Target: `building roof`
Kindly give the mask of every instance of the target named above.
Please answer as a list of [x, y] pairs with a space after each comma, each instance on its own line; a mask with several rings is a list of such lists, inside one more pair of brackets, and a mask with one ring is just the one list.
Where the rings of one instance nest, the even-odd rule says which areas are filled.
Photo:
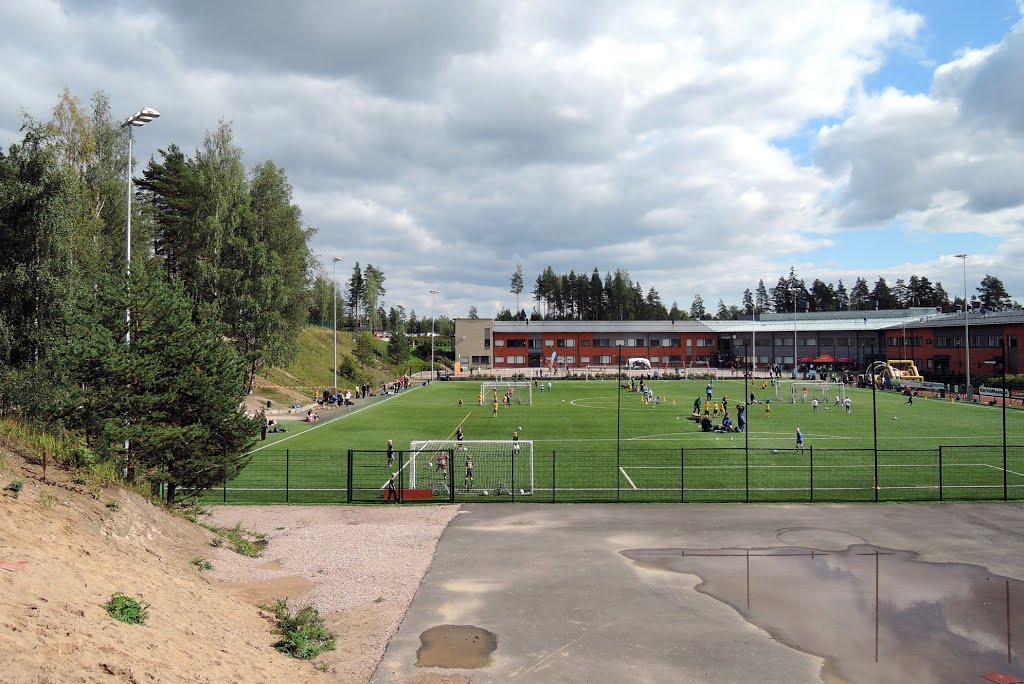
[[597, 321], [554, 320], [544, 321], [496, 321], [493, 326], [494, 333], [532, 333], [536, 334], [549, 333], [660, 333], [683, 332], [709, 332], [713, 331], [703, 322], [694, 320], [677, 321]]
[[[1024, 310], [1017, 309], [998, 311], [969, 311], [967, 317], [968, 326], [1004, 325], [1011, 324], [1024, 324]], [[945, 314], [905, 322], [905, 324], [898, 323], [888, 326], [889, 329], [942, 328], [962, 328], [965, 323], [965, 315], [961, 312]]]

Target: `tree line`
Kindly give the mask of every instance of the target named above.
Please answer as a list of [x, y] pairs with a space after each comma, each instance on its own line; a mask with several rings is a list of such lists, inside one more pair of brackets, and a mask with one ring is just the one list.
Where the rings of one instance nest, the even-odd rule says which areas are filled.
[[201, 489], [238, 472], [260, 424], [246, 416], [241, 404], [262, 367], [287, 364], [297, 352], [296, 336], [309, 317], [308, 275], [317, 264], [307, 245], [315, 230], [304, 224], [285, 171], [269, 160], [246, 167], [229, 123], [223, 121], [205, 135], [200, 148], [188, 154], [172, 143], [158, 152], [137, 177], [132, 206], [131, 265], [125, 263], [128, 152], [127, 129], [113, 116], [107, 96], [98, 92], [87, 105], [65, 89], [47, 121], [24, 115], [21, 138], [0, 154], [0, 348], [0, 411], [78, 436], [81, 461], [114, 463], [123, 475], [143, 477], [165, 485], [169, 503], [181, 488]]
[[[733, 320], [766, 312], [785, 313], [797, 309], [803, 312], [854, 311], [919, 307], [933, 307], [944, 312], [963, 310], [964, 297], [950, 297], [940, 282], [932, 283], [928, 277], [913, 275], [906, 279], [899, 277], [891, 287], [881, 275], [871, 287], [865, 278], [857, 277], [849, 289], [840, 278], [835, 284], [816, 279], [808, 286], [792, 266], [787, 277], [779, 277], [775, 287], [768, 288], [762, 278], [754, 289], [745, 288], [739, 305], [728, 305], [720, 299], [716, 307], [709, 310], [700, 294], [696, 294], [689, 308], [684, 310], [675, 301], [666, 309], [657, 290], [651, 286], [645, 293], [639, 282], [633, 282], [627, 270], [619, 269], [602, 277], [596, 268], [588, 275], [575, 273], [557, 274], [549, 265], [537, 276], [532, 293], [534, 304], [529, 315], [518, 304], [525, 285], [522, 266], [518, 265], [510, 280], [510, 292], [517, 297], [516, 312], [506, 308], [497, 313], [496, 320], [632, 320], [666, 320], [706, 319]], [[1020, 303], [1013, 301], [999, 277], [985, 274], [968, 305], [991, 311], [1021, 307]]]

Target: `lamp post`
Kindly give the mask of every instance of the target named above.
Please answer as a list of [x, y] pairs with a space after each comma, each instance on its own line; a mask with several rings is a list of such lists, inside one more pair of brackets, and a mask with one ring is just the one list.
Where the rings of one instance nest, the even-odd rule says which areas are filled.
[[797, 365], [797, 318], [798, 288], [789, 288], [789, 291], [793, 294], [794, 304], [794, 316], [793, 320], [794, 324], [794, 338], [793, 342], [794, 354], [793, 362], [794, 364], [793, 369], [794, 377], [796, 377]]
[[434, 363], [434, 348], [435, 328], [434, 305], [434, 296], [440, 292], [436, 290], [430, 290], [429, 292], [431, 296], [431, 380], [433, 380], [435, 376]]
[[966, 274], [966, 263], [967, 253], [953, 255], [957, 258], [962, 260], [963, 266], [964, 299], [963, 303], [965, 332], [965, 346], [966, 398], [970, 401], [971, 392], [970, 369], [970, 351], [969, 332], [968, 309], [967, 287]]
[[342, 259], [338, 257], [332, 257], [333, 267], [332, 288], [333, 304], [333, 374], [333, 389], [336, 394], [338, 390], [337, 381], [337, 288], [336, 265]]
[[[159, 112], [149, 107], [145, 107], [130, 117], [121, 124], [121, 128], [127, 129], [128, 137], [128, 152], [126, 166], [127, 203], [125, 248], [126, 262], [126, 275], [130, 275], [131, 247], [131, 211], [133, 186], [132, 175], [132, 143], [133, 139], [132, 132], [134, 127], [141, 127], [160, 116]], [[126, 311], [126, 343], [130, 343], [130, 307]]]

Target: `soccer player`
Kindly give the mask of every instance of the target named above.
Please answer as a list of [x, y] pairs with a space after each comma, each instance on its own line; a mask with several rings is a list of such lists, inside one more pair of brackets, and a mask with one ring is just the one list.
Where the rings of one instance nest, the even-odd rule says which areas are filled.
[[713, 387], [712, 383], [708, 383], [706, 387], [706, 395], [708, 400], [712, 399], [713, 393]]
[[442, 477], [445, 477], [447, 472], [447, 454], [444, 452], [440, 452], [437, 458], [437, 462], [435, 468], [435, 473], [441, 472]]
[[386, 501], [390, 501], [394, 500], [397, 504], [398, 500], [397, 492], [395, 485], [395, 479], [398, 475], [397, 471], [391, 473], [390, 477], [387, 484], [387, 497]]
[[812, 401], [812, 411], [814, 412], [818, 412], [819, 404], [819, 403], [816, 397]]
[[387, 467], [389, 468], [393, 467], [394, 461], [394, 454], [393, 441], [390, 439], [388, 439], [386, 448], [387, 456]]
[[808, 389], [809, 388], [805, 387], [803, 389], [801, 403], [806, 403], [808, 396]]
[[460, 442], [463, 441], [464, 435], [461, 425], [457, 427], [456, 434], [456, 440]]
[[726, 394], [722, 399], [722, 408], [723, 414], [727, 414], [728, 412], [728, 398]]
[[496, 398], [495, 399], [493, 405], [493, 417], [496, 418], [498, 414], [498, 402]]
[[478, 402], [479, 406], [483, 406], [483, 396], [482, 392], [478, 392]]
[[719, 414], [720, 410], [720, 406], [718, 402], [716, 400], [713, 404], [713, 408], [712, 415], [713, 418], [717, 418]]
[[512, 448], [513, 454], [517, 454], [521, 451], [521, 446], [519, 440], [518, 432], [514, 430], [512, 438]]
[[704, 407], [704, 412], [706, 415], [710, 415], [711, 403], [708, 399], [707, 401], [706, 399]]
[[466, 463], [466, 469], [464, 485], [464, 489], [468, 491], [473, 483], [473, 465], [471, 456], [467, 456]]
[[851, 400], [848, 396], [845, 401], [845, 405], [846, 413], [850, 414], [852, 410], [852, 402]]
[[838, 407], [839, 406], [841, 406], [840, 397], [839, 393], [836, 393], [835, 397], [835, 401], [834, 405]]
[[765, 410], [766, 418], [770, 418], [771, 416], [771, 401], [772, 400], [768, 399], [765, 402]]
[[796, 449], [802, 454], [804, 450], [804, 437], [799, 427], [796, 427]]

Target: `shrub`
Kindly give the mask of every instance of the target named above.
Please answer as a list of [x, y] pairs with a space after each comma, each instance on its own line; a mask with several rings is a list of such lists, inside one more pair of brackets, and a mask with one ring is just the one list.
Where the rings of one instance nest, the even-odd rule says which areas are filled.
[[109, 602], [103, 605], [109, 615], [116, 620], [129, 624], [144, 624], [149, 615], [148, 611], [149, 605], [141, 602], [120, 592], [113, 594]]
[[316, 607], [309, 606], [292, 615], [286, 599], [280, 599], [272, 606], [260, 606], [273, 612], [277, 622], [277, 630], [282, 638], [274, 645], [277, 650], [299, 659], [311, 659], [323, 652], [335, 649], [335, 636], [325, 625]]
[[119, 511], [121, 504], [119, 500], [115, 499], [110, 499], [106, 504], [106, 508], [112, 511]]
[[10, 492], [10, 496], [14, 498], [18, 498], [23, 487], [23, 482], [20, 480], [12, 480], [4, 489], [5, 491]]
[[199, 572], [213, 570], [213, 565], [207, 560], [202, 558], [196, 557], [191, 560], [191, 563], [201, 571]]
[[48, 510], [54, 509], [58, 502], [57, 498], [51, 494], [47, 493], [39, 494], [38, 500], [41, 506]]

